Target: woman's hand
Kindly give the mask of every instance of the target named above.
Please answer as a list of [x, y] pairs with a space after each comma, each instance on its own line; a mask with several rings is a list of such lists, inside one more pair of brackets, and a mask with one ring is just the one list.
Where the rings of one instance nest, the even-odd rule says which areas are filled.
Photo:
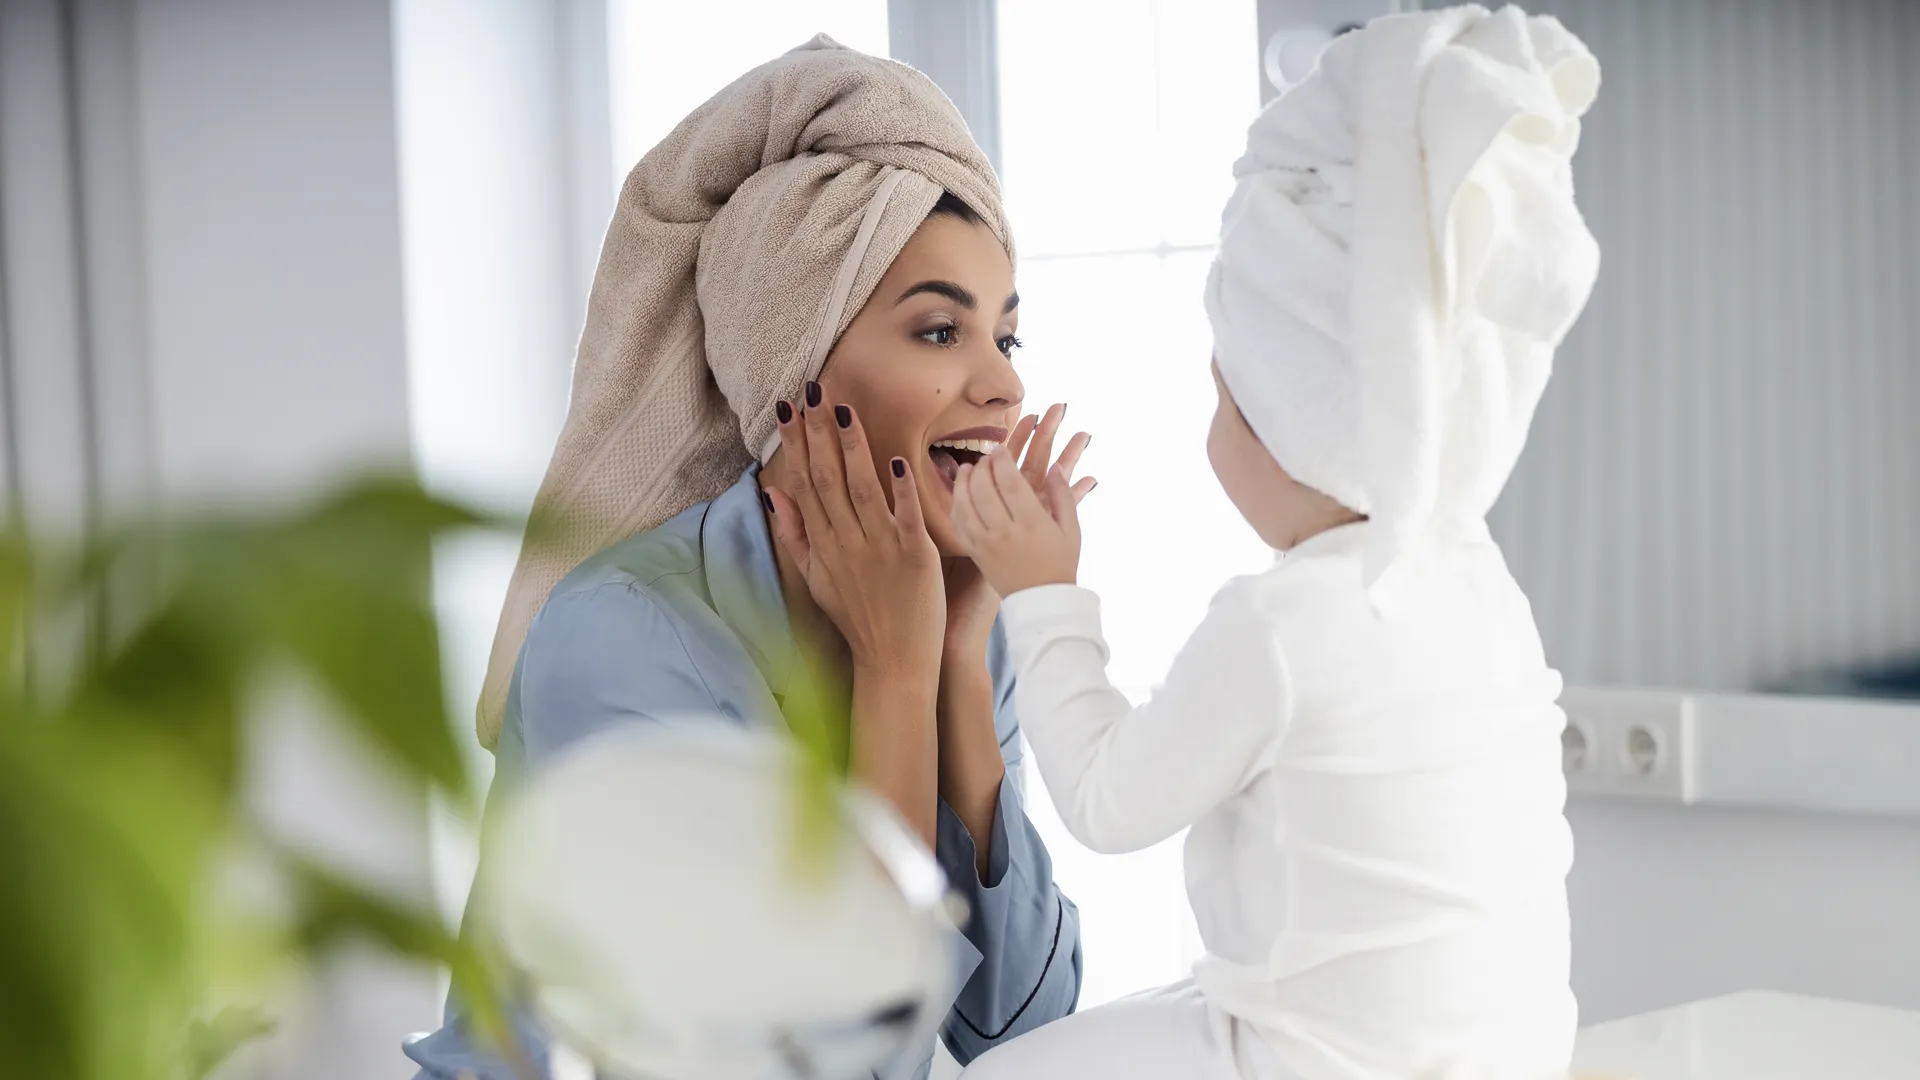
[[1074, 584], [1080, 547], [1077, 501], [1065, 474], [1057, 468], [1046, 474], [1043, 499], [1025, 479], [1011, 455], [1003, 449], [990, 455], [977, 466], [962, 466], [955, 487], [953, 523], [956, 536], [996, 592], [1006, 595], [1047, 584]]
[[925, 527], [911, 470], [897, 457], [891, 464], [892, 508], [875, 470], [862, 427], [850, 405], [823, 402], [818, 384], [808, 384], [809, 408], [797, 412], [783, 401], [778, 409], [785, 470], [767, 496], [774, 512], [774, 535], [806, 579], [811, 595], [845, 639], [856, 674], [924, 678], [929, 689], [937, 678], [946, 612], [939, 554]]
[[[976, 663], [984, 656], [984, 647], [999, 607], [1000, 597], [970, 558], [947, 559], [944, 569], [947, 606], [945, 649], [950, 662], [957, 657], [971, 657]], [[1042, 417], [1023, 416], [1010, 435], [1006, 448], [1013, 459], [1020, 462], [1019, 471], [1035, 492], [1046, 498], [1046, 485], [1053, 445], [1066, 413], [1065, 403], [1052, 405]], [[1077, 505], [1098, 483], [1091, 477], [1072, 482], [1072, 474], [1091, 439], [1086, 432], [1074, 434], [1051, 465], [1070, 480], [1073, 500]]]

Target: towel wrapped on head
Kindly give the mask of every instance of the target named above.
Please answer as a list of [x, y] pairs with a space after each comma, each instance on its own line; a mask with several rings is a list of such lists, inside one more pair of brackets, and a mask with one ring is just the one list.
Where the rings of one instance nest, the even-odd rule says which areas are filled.
[[1575, 205], [1571, 168], [1583, 118], [1599, 90], [1599, 67], [1582, 43], [1551, 17], [1472, 6], [1381, 18], [1332, 42], [1313, 75], [1272, 103], [1252, 124], [1205, 294], [1221, 376], [1256, 435], [1290, 476], [1372, 519], [1365, 582], [1381, 601], [1392, 566], [1423, 542], [1472, 533], [1492, 507], [1519, 456], [1556, 349], [1584, 306], [1598, 272], [1599, 252]]
[[636, 165], [623, 185], [597, 268], [575, 366], [569, 414], [534, 506], [535, 523], [510, 583], [477, 713], [479, 740], [490, 748], [497, 738], [514, 666], [531, 622], [553, 587], [585, 558], [724, 491], [754, 459], [768, 457], [777, 443], [774, 405], [818, 375], [830, 349], [944, 191], [972, 207], [1012, 254], [996, 177], [956, 109], [928, 78], [903, 64], [844, 48], [823, 35], [741, 77], [695, 111]]

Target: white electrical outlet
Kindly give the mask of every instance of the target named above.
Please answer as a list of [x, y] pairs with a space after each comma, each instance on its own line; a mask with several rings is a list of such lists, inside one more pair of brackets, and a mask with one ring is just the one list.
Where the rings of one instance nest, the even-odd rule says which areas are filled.
[[1560, 702], [1569, 719], [1563, 738], [1563, 764], [1570, 791], [1685, 803], [1693, 802], [1695, 791], [1694, 703], [1688, 695], [1676, 692], [1568, 689]]

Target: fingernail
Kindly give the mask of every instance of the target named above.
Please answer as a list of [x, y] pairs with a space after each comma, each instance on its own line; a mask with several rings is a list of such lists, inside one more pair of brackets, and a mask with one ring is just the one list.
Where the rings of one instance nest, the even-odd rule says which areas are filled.
[[793, 415], [793, 411], [791, 406], [786, 400], [781, 400], [776, 403], [776, 413], [778, 422], [783, 425], [791, 422]]
[[816, 381], [808, 381], [805, 386], [805, 399], [807, 407], [814, 408], [821, 404], [822, 394], [821, 388]]
[[902, 458], [896, 457], [892, 459], [891, 467], [893, 474], [896, 478], [905, 478], [907, 467], [905, 460]]
[[837, 404], [834, 409], [835, 418], [839, 427], [843, 429], [850, 428], [852, 421], [852, 413], [850, 407], [844, 404]]
[[767, 512], [771, 514], [775, 512], [774, 504], [769, 495], [766, 491], [762, 490], [761, 495], [763, 504]]

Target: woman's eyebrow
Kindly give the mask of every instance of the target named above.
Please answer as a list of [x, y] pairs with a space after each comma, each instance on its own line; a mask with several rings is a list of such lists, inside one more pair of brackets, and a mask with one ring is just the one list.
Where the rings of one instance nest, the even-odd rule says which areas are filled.
[[[940, 280], [928, 280], [916, 284], [904, 291], [896, 301], [896, 306], [915, 295], [929, 293], [944, 296], [970, 310], [975, 310], [978, 306], [977, 298], [972, 292], [952, 282]], [[1020, 303], [1018, 292], [1009, 294], [1003, 306], [1002, 314], [1011, 313]]]
[[897, 306], [913, 296], [925, 293], [937, 294], [948, 298], [970, 310], [976, 309], [978, 305], [975, 295], [968, 290], [954, 283], [940, 280], [929, 280], [917, 283], [904, 291], [896, 301]]

